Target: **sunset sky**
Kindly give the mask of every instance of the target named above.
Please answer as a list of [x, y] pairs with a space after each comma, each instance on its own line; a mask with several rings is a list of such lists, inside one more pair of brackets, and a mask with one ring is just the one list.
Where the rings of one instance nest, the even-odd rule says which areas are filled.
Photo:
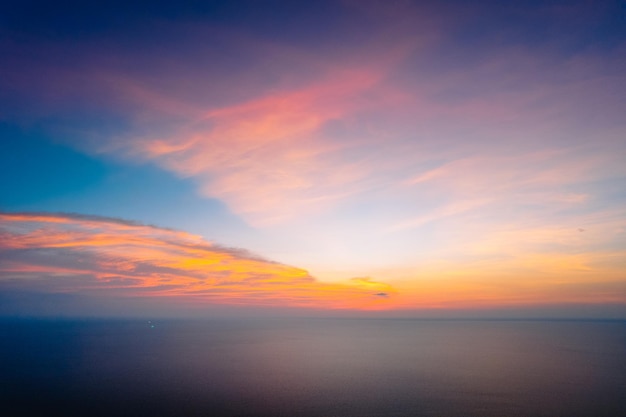
[[626, 9], [621, 1], [252, 1], [149, 2], [5, 1], [0, 6], [0, 315], [233, 314], [244, 311], [372, 315], [500, 314], [626, 317]]

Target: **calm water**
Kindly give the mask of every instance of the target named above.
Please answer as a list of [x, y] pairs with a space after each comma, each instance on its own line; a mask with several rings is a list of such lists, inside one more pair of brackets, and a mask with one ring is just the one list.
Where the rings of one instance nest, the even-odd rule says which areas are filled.
[[418, 320], [300, 319], [292, 320], [155, 321], [153, 329], [146, 321], [0, 321], [0, 415], [37, 415], [269, 416], [626, 416], [626, 321], [424, 321]]

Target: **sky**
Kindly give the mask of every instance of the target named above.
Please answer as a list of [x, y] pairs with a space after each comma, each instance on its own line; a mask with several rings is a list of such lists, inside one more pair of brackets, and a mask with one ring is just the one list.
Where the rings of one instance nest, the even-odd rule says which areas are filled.
[[626, 317], [626, 8], [621, 1], [297, 1], [93, 2], [9, 1], [0, 4], [0, 315], [236, 315], [241, 313], [385, 315], [412, 316], [493, 316]]

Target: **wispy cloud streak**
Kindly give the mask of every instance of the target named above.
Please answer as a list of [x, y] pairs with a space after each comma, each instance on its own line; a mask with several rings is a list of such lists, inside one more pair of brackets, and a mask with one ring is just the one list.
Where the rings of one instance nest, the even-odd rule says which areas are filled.
[[161, 296], [219, 304], [278, 305], [332, 308], [369, 308], [381, 306], [380, 293], [390, 294], [394, 292], [390, 286], [367, 279], [356, 279], [344, 284], [329, 284], [318, 281], [305, 270], [266, 260], [240, 249], [218, 246], [188, 233], [116, 219], [68, 214], [23, 213], [0, 213], [0, 285], [4, 288], [54, 292], [144, 297]]

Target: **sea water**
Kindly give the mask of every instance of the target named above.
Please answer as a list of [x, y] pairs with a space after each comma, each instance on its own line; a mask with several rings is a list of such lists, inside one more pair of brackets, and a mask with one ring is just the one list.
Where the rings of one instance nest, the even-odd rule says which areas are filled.
[[360, 319], [281, 319], [184, 321], [180, 320], [0, 320], [0, 415], [7, 416], [100, 416], [466, 416], [626, 416], [626, 321], [559, 321]]

